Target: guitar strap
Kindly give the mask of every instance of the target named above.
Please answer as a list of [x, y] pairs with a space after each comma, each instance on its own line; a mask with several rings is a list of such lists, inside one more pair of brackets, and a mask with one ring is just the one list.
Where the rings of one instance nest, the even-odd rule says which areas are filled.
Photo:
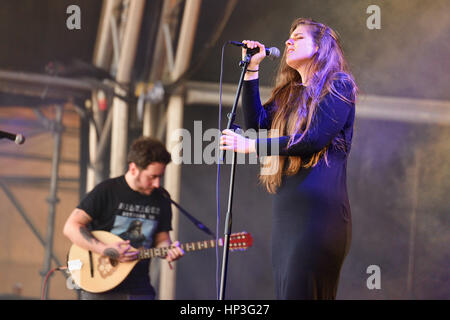
[[158, 191], [174, 205], [198, 228], [207, 234], [215, 238], [215, 234], [201, 222], [189, 213], [177, 203], [173, 200], [171, 199], [170, 195], [167, 190], [162, 187], [159, 187]]

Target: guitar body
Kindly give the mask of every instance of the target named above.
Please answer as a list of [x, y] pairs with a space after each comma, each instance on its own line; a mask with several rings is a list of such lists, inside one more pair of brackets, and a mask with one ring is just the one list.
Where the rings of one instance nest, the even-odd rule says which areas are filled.
[[[125, 262], [111, 261], [108, 257], [91, 252], [73, 244], [69, 250], [67, 264], [72, 279], [77, 286], [86, 291], [93, 293], [101, 293], [112, 289], [119, 285], [128, 275], [135, 266], [141, 260], [137, 260], [130, 262]], [[245, 250], [252, 245], [253, 240], [250, 234], [245, 232], [230, 234], [229, 248], [231, 251], [240, 250]], [[223, 239], [219, 239], [219, 241], [209, 240], [180, 244], [180, 247], [186, 252], [212, 248], [223, 245]], [[145, 259], [157, 257], [164, 258], [170, 248], [167, 247], [163, 248], [153, 248], [140, 250], [139, 259]], [[110, 244], [123, 241], [121, 238], [109, 232], [103, 231], [92, 231], [93, 236], [105, 244]]]
[[[129, 274], [139, 260], [128, 262], [111, 262], [109, 258], [86, 250], [72, 244], [68, 254], [68, 265], [71, 276], [76, 285], [86, 291], [94, 293], [104, 292], [112, 289], [121, 283]], [[124, 241], [119, 237], [111, 233], [104, 231], [92, 231], [94, 237], [106, 244]]]

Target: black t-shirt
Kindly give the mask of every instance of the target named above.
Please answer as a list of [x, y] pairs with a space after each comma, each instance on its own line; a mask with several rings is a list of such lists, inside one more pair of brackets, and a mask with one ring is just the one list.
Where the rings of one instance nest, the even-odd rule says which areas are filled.
[[[167, 198], [163, 197], [159, 191], [155, 190], [149, 195], [144, 195], [131, 189], [127, 183], [124, 176], [109, 179], [100, 183], [89, 193], [85, 196], [77, 207], [83, 210], [93, 219], [89, 226], [91, 230], [101, 230], [108, 231], [120, 237], [125, 240], [130, 240], [130, 244], [136, 248], [150, 248], [153, 242], [153, 238], [156, 233], [171, 230], [171, 219], [172, 215], [170, 202]], [[121, 284], [113, 290], [120, 292], [125, 292], [131, 294], [146, 294], [154, 291], [150, 284], [149, 274], [149, 259], [140, 261]]]

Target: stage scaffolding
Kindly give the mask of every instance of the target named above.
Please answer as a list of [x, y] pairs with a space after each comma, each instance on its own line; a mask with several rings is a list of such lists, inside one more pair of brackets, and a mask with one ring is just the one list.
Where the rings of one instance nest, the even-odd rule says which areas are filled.
[[[170, 132], [182, 127], [183, 110], [189, 86], [187, 81], [195, 68], [199, 66], [218, 39], [236, 5], [236, 0], [228, 1], [224, 12], [203, 55], [197, 59], [197, 64], [192, 66], [191, 57], [202, 0], [162, 0], [155, 31], [156, 40], [148, 73], [148, 81], [144, 83], [132, 83], [131, 73], [135, 60], [143, 20], [150, 1], [142, 0], [104, 0], [100, 18], [92, 65], [107, 71], [112, 75], [113, 80], [88, 77], [73, 78], [17, 71], [0, 70], [0, 91], [14, 105], [22, 105], [32, 107], [42, 127], [53, 134], [53, 154], [51, 158], [50, 187], [48, 199], [48, 214], [46, 236], [40, 233], [21, 204], [8, 187], [8, 180], [0, 178], [0, 187], [14, 206], [45, 250], [45, 255], [41, 274], [43, 281], [51, 269], [52, 260], [58, 267], [66, 264], [53, 253], [54, 224], [58, 201], [59, 173], [63, 127], [62, 119], [65, 107], [68, 103], [76, 109], [81, 118], [80, 179], [80, 197], [103, 179], [124, 174], [128, 144], [128, 117], [131, 108], [137, 107], [142, 121], [143, 135], [153, 136], [165, 142], [170, 151]], [[164, 184], [174, 201], [179, 201], [181, 165], [170, 164], [166, 171]], [[166, 265], [161, 265], [159, 299], [175, 299], [175, 270], [167, 272]], [[39, 110], [38, 105], [54, 105], [56, 112], [55, 119], [48, 119]], [[178, 213], [176, 208], [173, 213], [173, 226], [172, 237], [177, 239], [178, 227]], [[177, 53], [173, 48], [173, 39], [177, 39]], [[44, 298], [48, 297], [49, 282], [47, 282]], [[110, 158], [106, 157], [110, 148]]]

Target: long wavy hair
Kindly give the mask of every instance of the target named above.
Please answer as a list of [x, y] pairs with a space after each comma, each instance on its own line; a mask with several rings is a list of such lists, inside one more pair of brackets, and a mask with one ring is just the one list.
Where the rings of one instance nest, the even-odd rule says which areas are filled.
[[[329, 92], [350, 103], [355, 103], [357, 92], [357, 86], [345, 60], [339, 38], [337, 33], [327, 26], [311, 19], [299, 18], [294, 21], [290, 29], [289, 37], [299, 25], [305, 25], [314, 42], [318, 49], [311, 59], [311, 63], [307, 67], [307, 74], [311, 75], [307, 86], [304, 85], [300, 73], [286, 63], [286, 49], [284, 53], [278, 71], [273, 91], [271, 96], [264, 106], [271, 106], [269, 111], [272, 115], [271, 129], [269, 133], [269, 137], [290, 136], [288, 147], [301, 141], [310, 129], [317, 108], [322, 98]], [[308, 159], [303, 159], [297, 156], [270, 156], [265, 159], [262, 166], [265, 170], [269, 169], [270, 174], [260, 174], [259, 179], [270, 193], [274, 193], [281, 184], [283, 175], [294, 175], [302, 168], [315, 167], [322, 157], [328, 166], [328, 145]], [[350, 85], [353, 89], [350, 99], [346, 98], [335, 89], [336, 82], [341, 82], [348, 86]]]

